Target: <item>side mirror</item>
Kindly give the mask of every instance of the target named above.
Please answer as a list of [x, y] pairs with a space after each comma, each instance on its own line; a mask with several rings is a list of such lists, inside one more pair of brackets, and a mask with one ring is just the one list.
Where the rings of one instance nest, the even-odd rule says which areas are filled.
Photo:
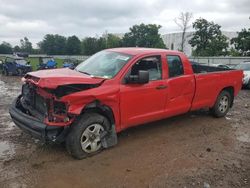
[[148, 83], [149, 81], [149, 73], [148, 71], [140, 70], [139, 69], [138, 75], [129, 75], [126, 79], [126, 83], [142, 84]]

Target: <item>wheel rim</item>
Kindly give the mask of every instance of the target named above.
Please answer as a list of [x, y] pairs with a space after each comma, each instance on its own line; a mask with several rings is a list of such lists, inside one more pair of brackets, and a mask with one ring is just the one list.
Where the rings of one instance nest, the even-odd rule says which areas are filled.
[[226, 112], [227, 108], [228, 110], [229, 102], [229, 98], [226, 96], [222, 96], [219, 103], [219, 111], [223, 113]]
[[99, 124], [91, 124], [93, 125], [89, 125], [84, 131], [81, 136], [81, 144], [82, 150], [86, 152], [87, 153], [92, 153], [98, 151], [101, 147], [101, 132], [105, 131], [104, 130], [103, 126]]

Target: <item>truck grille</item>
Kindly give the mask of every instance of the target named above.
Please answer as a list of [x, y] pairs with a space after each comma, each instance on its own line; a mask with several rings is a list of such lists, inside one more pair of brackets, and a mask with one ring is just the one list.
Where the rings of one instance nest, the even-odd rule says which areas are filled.
[[37, 94], [35, 94], [35, 101], [34, 108], [39, 112], [43, 114], [44, 114], [47, 112], [46, 108], [47, 110], [46, 104], [46, 100], [44, 98]]
[[22, 103], [25, 108], [30, 111], [30, 113], [35, 116], [39, 115], [37, 114], [38, 112], [40, 117], [41, 116], [45, 117], [47, 112], [47, 110], [46, 99], [41, 96], [40, 95], [36, 93], [36, 89], [34, 85], [26, 84], [24, 84], [22, 88]]

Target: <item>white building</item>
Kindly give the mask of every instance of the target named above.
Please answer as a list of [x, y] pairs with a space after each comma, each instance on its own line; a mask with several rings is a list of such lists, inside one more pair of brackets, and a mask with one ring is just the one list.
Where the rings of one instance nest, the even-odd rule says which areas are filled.
[[[167, 48], [173, 50], [177, 50], [181, 48], [181, 43], [182, 33], [180, 32], [178, 33], [171, 33], [162, 35], [162, 38]], [[187, 56], [191, 56], [192, 50], [192, 49], [191, 45], [187, 42], [191, 39], [194, 32], [187, 32], [186, 35], [186, 40], [184, 46], [184, 52]], [[222, 31], [222, 33], [230, 39], [237, 36], [237, 33], [235, 32]]]

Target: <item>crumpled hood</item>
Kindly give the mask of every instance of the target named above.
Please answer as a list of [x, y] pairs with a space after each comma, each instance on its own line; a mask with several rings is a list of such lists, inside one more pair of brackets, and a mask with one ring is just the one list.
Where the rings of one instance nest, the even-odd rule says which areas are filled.
[[29, 81], [42, 88], [46, 88], [53, 89], [57, 88], [58, 86], [72, 84], [99, 84], [106, 79], [100, 78], [95, 78], [85, 74], [66, 68], [62, 68], [60, 69], [55, 69], [43, 70], [27, 73], [29, 74], [25, 75], [24, 80]]

